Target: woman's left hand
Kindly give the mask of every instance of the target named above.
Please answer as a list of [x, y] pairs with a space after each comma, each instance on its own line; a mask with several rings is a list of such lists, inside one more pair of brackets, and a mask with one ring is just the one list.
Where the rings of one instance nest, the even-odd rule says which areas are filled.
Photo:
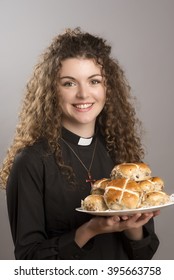
[[120, 217], [120, 230], [125, 232], [123, 233], [130, 239], [135, 240], [139, 240], [143, 238], [143, 233], [142, 226], [146, 224], [151, 218], [156, 216], [160, 214], [160, 211], [153, 211], [155, 212], [142, 213], [138, 213], [132, 216], [124, 216]]

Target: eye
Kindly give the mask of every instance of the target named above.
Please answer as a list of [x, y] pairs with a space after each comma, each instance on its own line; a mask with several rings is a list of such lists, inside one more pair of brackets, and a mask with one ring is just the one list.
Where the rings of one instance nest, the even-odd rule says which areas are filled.
[[98, 79], [92, 79], [91, 82], [92, 85], [96, 85], [102, 82]]
[[67, 81], [63, 83], [63, 86], [66, 87], [71, 87], [75, 86], [75, 82], [71, 81]]

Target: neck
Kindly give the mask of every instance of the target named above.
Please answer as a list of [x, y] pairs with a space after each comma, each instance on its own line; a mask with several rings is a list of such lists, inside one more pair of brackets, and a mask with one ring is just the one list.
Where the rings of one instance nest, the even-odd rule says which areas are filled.
[[79, 125], [73, 126], [63, 123], [63, 125], [66, 129], [79, 136], [84, 138], [88, 138], [93, 136], [95, 131], [95, 125], [88, 124], [84, 125]]

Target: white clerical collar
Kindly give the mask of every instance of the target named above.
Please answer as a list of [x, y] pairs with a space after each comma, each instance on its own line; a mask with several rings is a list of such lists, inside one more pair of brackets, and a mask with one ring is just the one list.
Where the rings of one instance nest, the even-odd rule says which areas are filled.
[[86, 138], [73, 133], [74, 132], [72, 132], [67, 129], [63, 127], [62, 128], [62, 138], [69, 142], [74, 144], [76, 145], [87, 146], [91, 144], [92, 142], [96, 137], [96, 132], [93, 136], [89, 137], [86, 137]]
[[85, 146], [86, 146], [90, 145], [93, 139], [93, 137], [87, 138], [80, 137], [78, 143], [78, 145]]

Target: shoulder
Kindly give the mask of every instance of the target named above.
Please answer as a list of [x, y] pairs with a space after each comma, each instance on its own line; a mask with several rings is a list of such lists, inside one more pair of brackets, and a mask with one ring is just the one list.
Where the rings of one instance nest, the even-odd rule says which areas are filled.
[[25, 147], [16, 154], [13, 165], [18, 166], [22, 169], [27, 166], [37, 166], [37, 168], [42, 165], [43, 165], [44, 159], [46, 157], [50, 155], [50, 152], [48, 144], [46, 140], [42, 139], [33, 144], [33, 145]]
[[98, 131], [97, 136], [98, 143], [100, 147], [103, 146], [103, 148], [107, 149], [106, 148], [106, 140], [104, 136], [103, 136], [101, 132], [99, 132]]
[[45, 169], [44, 158], [49, 152], [48, 144], [44, 140], [40, 140], [30, 146], [25, 147], [18, 152], [15, 157], [11, 168], [7, 183], [7, 189], [10, 189], [10, 186], [22, 186], [22, 188], [27, 188], [28, 185], [30, 185], [30, 189], [33, 184], [34, 184], [38, 186], [41, 186], [43, 181], [44, 174]]
[[29, 190], [34, 193], [37, 190], [41, 193], [43, 190], [44, 183], [43, 183], [45, 171], [44, 161], [43, 159], [46, 154], [48, 154], [49, 148], [48, 150], [48, 146], [44, 140], [40, 140], [33, 144], [33, 145], [25, 147], [18, 152], [15, 157], [11, 168], [7, 182], [7, 187], [6, 185], [8, 197], [9, 196], [18, 190], [23, 193], [28, 191]]

